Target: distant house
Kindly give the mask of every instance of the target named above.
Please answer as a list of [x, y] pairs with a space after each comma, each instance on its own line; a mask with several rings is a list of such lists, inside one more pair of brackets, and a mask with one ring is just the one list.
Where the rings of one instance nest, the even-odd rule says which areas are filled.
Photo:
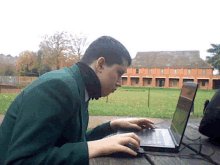
[[200, 89], [214, 89], [219, 88], [220, 82], [220, 75], [213, 75], [213, 67], [202, 59], [200, 57], [199, 51], [157, 51], [155, 52], [138, 52], [136, 56], [132, 61], [131, 66], [127, 70], [127, 71], [122, 77], [122, 86], [137, 86], [144, 87], [142, 86], [151, 87], [155, 87], [176, 88], [181, 88], [184, 82], [189, 81], [198, 83]]

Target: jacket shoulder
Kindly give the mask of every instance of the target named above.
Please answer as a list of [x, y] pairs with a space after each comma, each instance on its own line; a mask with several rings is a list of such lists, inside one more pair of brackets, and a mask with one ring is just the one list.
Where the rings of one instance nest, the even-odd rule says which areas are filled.
[[49, 83], [50, 84], [52, 82], [61, 81], [66, 84], [69, 88], [77, 88], [77, 84], [75, 78], [70, 74], [72, 73], [70, 73], [68, 68], [62, 68], [62, 69], [49, 72], [42, 75], [36, 80], [33, 82], [27, 87], [26, 86], [25, 90], [23, 90], [27, 92], [35, 87], [45, 83]]

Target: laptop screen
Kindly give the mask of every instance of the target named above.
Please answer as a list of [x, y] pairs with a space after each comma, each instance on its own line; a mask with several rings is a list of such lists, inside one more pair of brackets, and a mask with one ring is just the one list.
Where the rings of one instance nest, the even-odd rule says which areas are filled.
[[183, 85], [179, 98], [175, 112], [173, 118], [171, 125], [171, 130], [178, 145], [179, 143], [179, 146], [182, 139], [189, 116], [189, 115], [191, 108], [197, 89], [198, 84], [197, 83], [189, 82], [185, 82]]

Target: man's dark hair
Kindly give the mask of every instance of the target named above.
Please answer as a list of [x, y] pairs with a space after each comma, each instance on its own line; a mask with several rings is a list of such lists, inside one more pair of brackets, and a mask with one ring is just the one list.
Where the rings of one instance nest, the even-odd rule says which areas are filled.
[[120, 42], [113, 38], [108, 36], [102, 36], [91, 43], [87, 49], [81, 60], [81, 62], [85, 63], [88, 65], [92, 64], [92, 63], [100, 57], [104, 57], [105, 58], [105, 62], [107, 66], [111, 66], [114, 64], [116, 64], [123, 65], [124, 61], [124, 60], [128, 62], [128, 66], [130, 66], [131, 62], [131, 57], [128, 51], [127, 50]]

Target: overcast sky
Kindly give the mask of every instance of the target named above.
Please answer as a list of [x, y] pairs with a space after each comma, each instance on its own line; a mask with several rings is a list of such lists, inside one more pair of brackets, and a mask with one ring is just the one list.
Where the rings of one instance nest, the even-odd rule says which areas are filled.
[[35, 51], [39, 51], [39, 44], [43, 35], [47, 34], [51, 35], [58, 31], [67, 31], [74, 34], [82, 33], [87, 35], [89, 43], [101, 36], [106, 35], [111, 36], [118, 40], [127, 48], [130, 53], [132, 58], [136, 57], [137, 52], [150, 51], [175, 51], [196, 50], [200, 50], [200, 57], [204, 59], [209, 54], [205, 51], [210, 48], [212, 43], [220, 44], [220, 25], [219, 21], [220, 12], [219, 8], [220, 4], [220, 0], [184, 0], [180, 1], [174, 0], [130, 0], [112, 0], [108, 1], [102, 0], [90, 0], [86, 1], [82, 0], [61, 0], [63, 1], [49, 0], [0, 0], [0, 54], [10, 54], [13, 56], [19, 55], [19, 53], [26, 50]]

